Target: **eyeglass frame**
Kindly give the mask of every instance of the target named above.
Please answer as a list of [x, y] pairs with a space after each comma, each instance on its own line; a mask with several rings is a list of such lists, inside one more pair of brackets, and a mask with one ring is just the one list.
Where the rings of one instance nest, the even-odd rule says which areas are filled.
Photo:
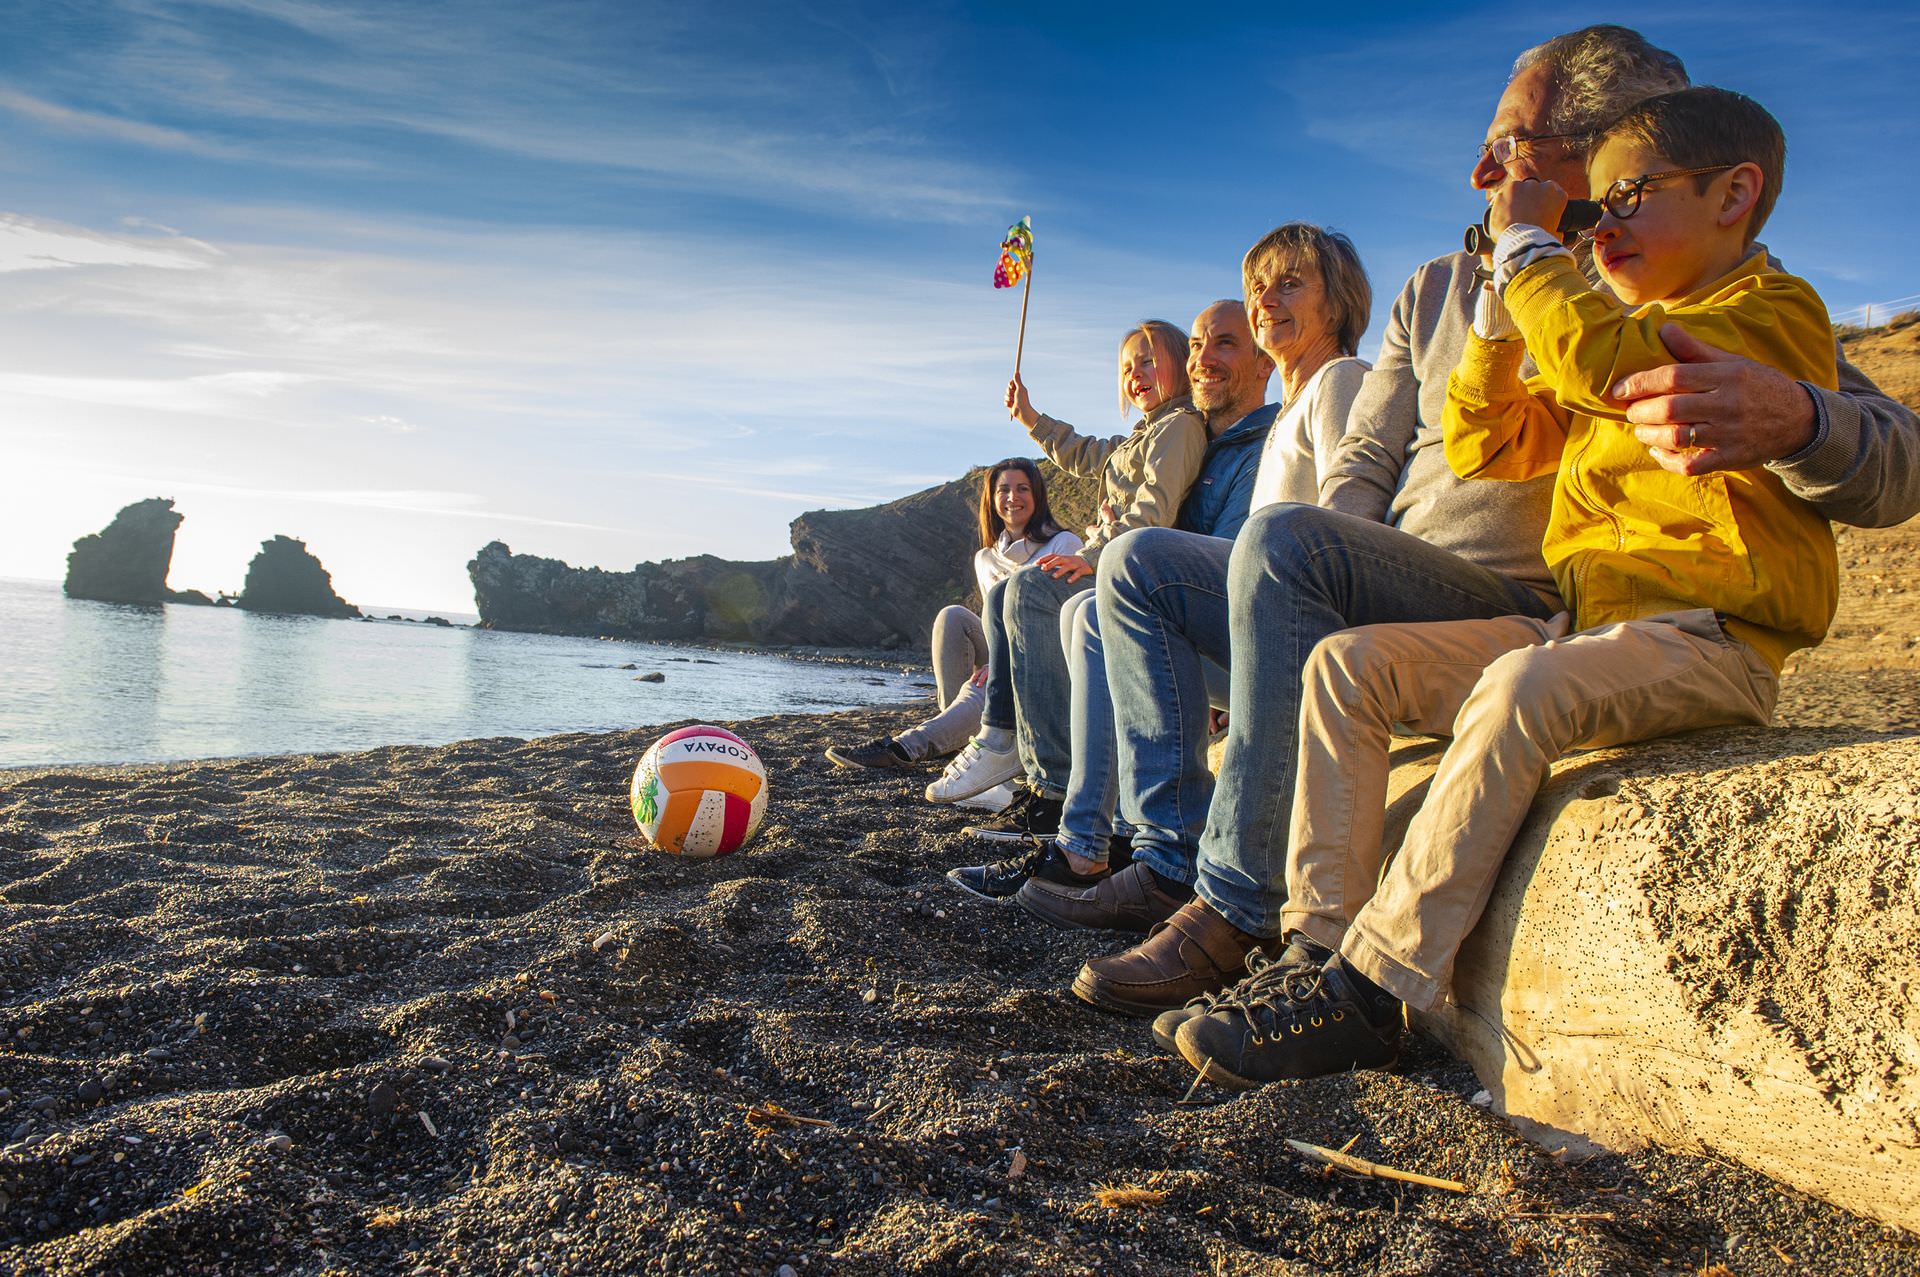
[[[1572, 142], [1585, 142], [1592, 135], [1583, 133], [1567, 134], [1528, 135], [1509, 133], [1481, 143], [1478, 148], [1478, 157], [1483, 160], [1491, 156], [1496, 163], [1506, 167], [1521, 155], [1521, 146], [1549, 140], [1562, 140]], [[1503, 143], [1507, 144], [1510, 153], [1504, 158], [1498, 153]]]
[[[1668, 171], [1644, 175], [1634, 178], [1621, 178], [1612, 183], [1597, 201], [1606, 212], [1617, 221], [1627, 221], [1637, 214], [1648, 185], [1653, 182], [1676, 178], [1701, 176], [1735, 169], [1737, 164], [1717, 165]], [[1626, 212], [1619, 212], [1614, 206], [1615, 192], [1623, 188], [1629, 188], [1622, 196], [1631, 193], [1632, 203]]]

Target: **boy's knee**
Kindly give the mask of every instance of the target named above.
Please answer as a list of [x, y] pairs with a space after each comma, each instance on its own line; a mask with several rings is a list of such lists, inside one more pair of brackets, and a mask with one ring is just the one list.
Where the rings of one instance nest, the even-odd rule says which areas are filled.
[[1470, 714], [1492, 715], [1495, 722], [1503, 722], [1545, 744], [1552, 744], [1557, 725], [1565, 724], [1579, 696], [1556, 660], [1553, 649], [1538, 645], [1507, 652], [1488, 664], [1461, 711], [1462, 720]]
[[943, 608], [937, 614], [934, 621], [935, 631], [958, 630], [967, 630], [976, 619], [970, 609], [954, 603]]
[[1387, 660], [1385, 649], [1362, 630], [1337, 631], [1319, 640], [1308, 656], [1302, 675], [1303, 687], [1332, 695], [1343, 704], [1356, 704]]

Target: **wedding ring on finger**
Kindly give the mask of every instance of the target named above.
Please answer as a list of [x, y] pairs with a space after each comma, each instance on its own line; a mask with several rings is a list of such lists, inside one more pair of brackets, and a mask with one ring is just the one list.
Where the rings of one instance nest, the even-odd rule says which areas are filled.
[[1692, 448], [1696, 445], [1697, 426], [1693, 424], [1688, 424], [1685, 428], [1685, 433], [1683, 442], [1683, 446], [1687, 448]]

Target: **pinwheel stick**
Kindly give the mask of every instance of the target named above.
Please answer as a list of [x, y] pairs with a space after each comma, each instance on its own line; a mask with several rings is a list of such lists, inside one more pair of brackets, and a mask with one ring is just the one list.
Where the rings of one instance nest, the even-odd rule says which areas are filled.
[[1023, 298], [1019, 332], [1016, 349], [1016, 359], [1015, 376], [1018, 377], [1020, 373], [1024, 342], [1024, 332], [1026, 323], [1028, 303], [1030, 296], [1032, 268], [1029, 262], [1023, 289]]

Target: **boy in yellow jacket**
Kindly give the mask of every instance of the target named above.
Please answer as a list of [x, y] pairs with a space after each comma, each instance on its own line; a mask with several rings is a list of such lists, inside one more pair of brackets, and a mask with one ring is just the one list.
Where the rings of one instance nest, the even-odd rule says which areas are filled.
[[[1237, 1085], [1387, 1064], [1396, 1056], [1403, 1001], [1426, 1009], [1446, 997], [1456, 953], [1482, 912], [1510, 843], [1554, 760], [1569, 748], [1616, 745], [1689, 729], [1769, 721], [1785, 656], [1824, 637], [1837, 601], [1837, 560], [1829, 525], [1766, 469], [1689, 476], [1687, 453], [1651, 451], [1637, 442], [1611, 389], [1628, 374], [1673, 362], [1658, 334], [1665, 323], [1824, 387], [1835, 386], [1834, 342], [1824, 305], [1806, 282], [1773, 270], [1754, 240], [1778, 193], [1785, 147], [1776, 121], [1752, 100], [1721, 89], [1695, 88], [1648, 99], [1606, 129], [1591, 154], [1588, 171], [1606, 209], [1594, 235], [1594, 263], [1622, 304], [1593, 289], [1554, 234], [1566, 197], [1555, 183], [1527, 178], [1494, 192], [1490, 224], [1502, 230], [1468, 349], [1449, 381], [1444, 423], [1447, 459], [1460, 477], [1508, 480], [1557, 475], [1543, 553], [1570, 611], [1545, 622], [1527, 618], [1354, 628], [1321, 641], [1307, 661], [1288, 870], [1287, 949], [1215, 1002], [1169, 1013], [1156, 1028], [1214, 1080]], [[1454, 738], [1394, 861], [1380, 874], [1389, 738], [1396, 724]], [[1518, 368], [1529, 353], [1540, 374], [1523, 383]]]

